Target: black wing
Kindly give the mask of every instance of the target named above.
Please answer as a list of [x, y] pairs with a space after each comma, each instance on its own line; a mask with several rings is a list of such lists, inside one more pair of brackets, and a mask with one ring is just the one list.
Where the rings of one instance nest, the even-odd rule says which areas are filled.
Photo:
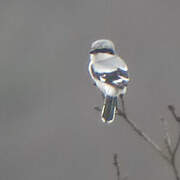
[[128, 72], [123, 70], [119, 68], [115, 71], [107, 73], [99, 73], [94, 71], [93, 66], [92, 68], [92, 72], [95, 78], [101, 81], [102, 82], [107, 83], [116, 87], [120, 88], [124, 88], [125, 85], [126, 87], [129, 81], [128, 74]]

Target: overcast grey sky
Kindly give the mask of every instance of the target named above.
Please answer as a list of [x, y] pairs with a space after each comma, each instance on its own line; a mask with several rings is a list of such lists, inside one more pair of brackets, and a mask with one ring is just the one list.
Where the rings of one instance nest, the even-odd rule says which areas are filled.
[[117, 47], [117, 51], [128, 63], [131, 79], [127, 95], [125, 99], [129, 116], [155, 140], [163, 146], [162, 140], [163, 133], [159, 119], [163, 116], [170, 120], [170, 129], [172, 133], [176, 131], [176, 124], [172, 123], [172, 118], [167, 109], [167, 104], [174, 104], [180, 110], [180, 59], [180, 0], [48, 0], [0, 0], [0, 160], [0, 180], [7, 180], [88, 180], [111, 180], [116, 179], [115, 170], [112, 164], [113, 153], [118, 153], [122, 169], [122, 174], [129, 176], [128, 180], [155, 180], [166, 180], [173, 179], [172, 171], [162, 159], [145, 143], [140, 139], [122, 119], [117, 119], [113, 124], [106, 126], [101, 122], [100, 113], [95, 111], [92, 107], [103, 104], [99, 91], [93, 86], [88, 74], [88, 53], [91, 43], [95, 40], [103, 38], [111, 39]]

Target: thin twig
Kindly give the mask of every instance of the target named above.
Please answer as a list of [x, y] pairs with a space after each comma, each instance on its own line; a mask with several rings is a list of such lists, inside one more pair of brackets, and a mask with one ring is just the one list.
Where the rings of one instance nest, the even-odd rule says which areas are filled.
[[172, 147], [172, 142], [168, 129], [168, 125], [167, 121], [163, 118], [159, 119], [161, 120], [163, 126], [164, 134], [164, 141], [167, 149], [170, 156], [172, 156], [173, 152]]
[[[171, 162], [172, 167], [176, 178], [176, 180], [180, 180], [179, 172], [178, 172], [176, 164], [176, 155], [180, 145], [180, 130], [179, 132], [177, 142], [176, 142], [174, 150], [172, 151]], [[175, 107], [173, 105], [169, 105], [168, 108], [172, 115], [178, 124], [179, 122], [180, 124], [180, 117], [178, 116], [177, 115], [175, 111]]]
[[116, 168], [117, 180], [120, 180], [121, 178], [120, 169], [120, 165], [118, 161], [118, 155], [115, 153], [113, 157], [113, 164], [115, 167]]
[[[180, 178], [178, 170], [176, 164], [176, 155], [180, 145], [180, 130], [179, 133], [178, 138], [174, 148], [173, 150], [172, 146], [172, 141], [168, 131], [167, 123], [168, 122], [163, 119], [161, 119], [163, 123], [164, 133], [165, 131], [165, 136], [164, 140], [167, 148], [168, 150], [169, 156], [165, 154], [158, 144], [157, 144], [145, 133], [136, 125], [136, 123], [128, 118], [126, 112], [124, 100], [122, 96], [120, 96], [122, 111], [121, 109], [117, 107], [117, 115], [123, 117], [124, 119], [139, 136], [141, 137], [157, 151], [163, 159], [165, 159], [168, 164], [172, 167], [176, 180], [180, 180]], [[176, 122], [180, 125], [180, 118], [175, 112], [175, 107], [171, 105], [169, 105], [168, 108], [169, 110], [172, 114]], [[117, 180], [120, 180], [120, 167], [117, 158], [117, 154], [115, 154], [114, 157], [114, 163], [113, 163], [116, 168], [117, 174]], [[101, 111], [102, 110], [98, 107], [94, 107], [97, 111]]]
[[[161, 156], [163, 158], [164, 158], [169, 164], [171, 160], [170, 159], [157, 144], [146, 134], [137, 126], [135, 122], [131, 120], [127, 117], [126, 113], [124, 113], [125, 111], [125, 107], [123, 107], [124, 111], [123, 113], [118, 107], [117, 110], [117, 115], [118, 115], [124, 118], [125, 120], [137, 134], [141, 137], [156, 150]], [[95, 110], [100, 111], [102, 110], [98, 107], [94, 107]], [[122, 107], [124, 103], [125, 102], [122, 102]], [[120, 100], [124, 101], [123, 98]]]
[[[178, 114], [175, 113], [175, 107], [171, 105], [169, 105], [168, 108], [171, 113], [176, 121], [177, 122], [179, 123], [180, 121], [179, 122], [180, 117], [176, 115]], [[180, 131], [178, 135], [178, 140], [177, 141], [174, 149], [173, 152], [172, 157], [173, 155], [172, 159], [175, 159], [176, 154], [180, 145]]]
[[168, 105], [168, 108], [171, 113], [176, 121], [179, 123], [180, 121], [180, 117], [176, 115], [178, 114], [175, 113], [175, 107], [172, 105]]
[[[175, 157], [176, 153], [172, 155], [172, 159], [171, 164], [173, 170], [176, 180], [180, 180], [179, 172], [178, 171], [175, 160], [176, 160]], [[178, 142], [180, 142], [179, 140]]]
[[177, 153], [178, 149], [180, 145], [180, 136], [179, 134], [177, 142], [172, 155], [172, 158], [175, 162], [175, 157]]
[[[157, 144], [145, 133], [138, 127], [134, 121], [130, 120], [127, 116], [125, 109], [125, 105], [124, 107], [121, 108], [124, 109], [124, 112], [123, 112], [119, 109], [117, 109], [117, 113], [118, 115], [123, 117], [126, 122], [131, 126], [136, 133], [140, 136], [149, 144], [160, 154], [162, 158], [163, 158], [168, 162], [170, 162], [170, 159], [169, 158]], [[122, 98], [120, 98], [122, 102], [122, 107], [124, 104], [124, 99]]]

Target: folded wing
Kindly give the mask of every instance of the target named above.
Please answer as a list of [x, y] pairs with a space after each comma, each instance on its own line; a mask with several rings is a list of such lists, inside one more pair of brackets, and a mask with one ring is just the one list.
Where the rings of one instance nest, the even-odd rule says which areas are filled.
[[122, 59], [117, 56], [117, 57], [106, 59], [108, 60], [101, 61], [94, 64], [93, 64], [92, 68], [92, 72], [95, 78], [102, 82], [107, 83], [113, 86], [120, 88], [124, 88], [125, 85], [126, 87], [129, 81], [128, 72], [127, 64], [126, 66], [125, 62]]

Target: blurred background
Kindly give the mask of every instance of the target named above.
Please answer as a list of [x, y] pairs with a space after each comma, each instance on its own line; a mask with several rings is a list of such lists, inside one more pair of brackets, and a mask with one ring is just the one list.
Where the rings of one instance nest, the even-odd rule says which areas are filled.
[[[128, 180], [137, 180], [142, 179], [151, 180], [155, 179], [162, 180], [174, 179], [172, 171], [165, 161], [147, 144], [137, 136], [123, 119], [117, 118], [115, 122], [107, 126], [101, 122], [100, 113], [92, 109], [103, 104], [100, 92], [94, 87], [87, 70], [89, 60], [88, 53], [91, 43], [95, 40], [103, 38], [111, 39], [115, 44], [118, 52], [126, 61], [129, 67], [131, 81], [125, 101], [129, 118], [135, 121], [139, 127], [149, 134], [159, 145], [163, 148], [163, 132], [160, 118], [164, 117], [168, 120], [171, 133], [175, 137], [178, 128], [167, 108], [167, 104], [174, 104], [180, 115], [180, 70], [180, 34], [180, 0], [174, 0], [70, 0], [0, 0], [0, 7], [0, 180], [7, 180], [84, 180], [102, 180], [116, 179], [116, 171], [113, 165], [113, 153], [118, 153], [121, 167], [122, 176], [128, 175]], [[177, 162], [180, 168], [180, 157]]]

